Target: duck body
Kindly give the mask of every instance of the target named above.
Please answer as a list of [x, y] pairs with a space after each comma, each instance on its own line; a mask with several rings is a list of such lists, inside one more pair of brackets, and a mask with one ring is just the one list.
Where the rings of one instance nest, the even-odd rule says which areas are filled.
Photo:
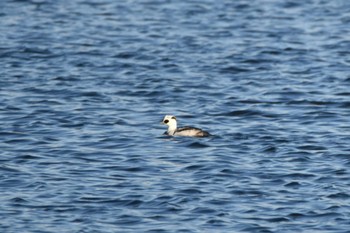
[[170, 115], [166, 115], [163, 120], [162, 123], [168, 125], [168, 130], [164, 133], [165, 135], [174, 136], [180, 136], [199, 137], [207, 137], [211, 135], [211, 134], [206, 131], [203, 130], [195, 127], [185, 126], [186, 127], [177, 128], [177, 120], [175, 116]]

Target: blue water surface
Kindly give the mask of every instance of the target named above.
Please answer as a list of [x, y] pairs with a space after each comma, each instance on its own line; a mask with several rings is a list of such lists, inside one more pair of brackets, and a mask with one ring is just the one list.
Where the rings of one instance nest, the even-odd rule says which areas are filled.
[[[2, 0], [0, 7], [0, 232], [65, 233], [167, 232], [350, 232], [350, 2], [346, 0], [328, 1], [321, 0], [293, 1], [253, 0], [200, 0], [177, 1], [173, 0], [82, 0], [76, 1]], [[209, 138], [167, 137], [161, 134], [167, 129], [160, 122], [165, 114], [177, 115], [180, 125], [190, 125], [202, 128], [215, 135]]]

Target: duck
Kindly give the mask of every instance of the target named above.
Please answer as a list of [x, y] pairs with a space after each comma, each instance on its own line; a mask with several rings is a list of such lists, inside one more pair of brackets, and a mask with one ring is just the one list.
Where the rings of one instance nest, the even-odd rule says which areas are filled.
[[171, 115], [166, 115], [162, 121], [163, 124], [168, 125], [168, 130], [163, 134], [170, 136], [179, 136], [198, 137], [207, 137], [212, 135], [208, 132], [201, 129], [189, 126], [181, 127], [182, 128], [177, 128], [177, 119], [175, 116]]

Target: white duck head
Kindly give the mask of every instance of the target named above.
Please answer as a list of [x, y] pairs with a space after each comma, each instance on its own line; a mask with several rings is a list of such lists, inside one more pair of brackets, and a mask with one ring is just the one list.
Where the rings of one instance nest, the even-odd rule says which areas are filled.
[[174, 135], [175, 132], [177, 128], [177, 121], [175, 116], [171, 115], [166, 115], [163, 120], [162, 123], [168, 125], [168, 128], [167, 133], [170, 135]]

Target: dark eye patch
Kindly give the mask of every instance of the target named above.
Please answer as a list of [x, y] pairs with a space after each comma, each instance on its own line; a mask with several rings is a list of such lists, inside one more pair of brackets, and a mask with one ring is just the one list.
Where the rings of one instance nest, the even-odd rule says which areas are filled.
[[164, 122], [166, 125], [169, 121], [170, 120], [164, 120]]

